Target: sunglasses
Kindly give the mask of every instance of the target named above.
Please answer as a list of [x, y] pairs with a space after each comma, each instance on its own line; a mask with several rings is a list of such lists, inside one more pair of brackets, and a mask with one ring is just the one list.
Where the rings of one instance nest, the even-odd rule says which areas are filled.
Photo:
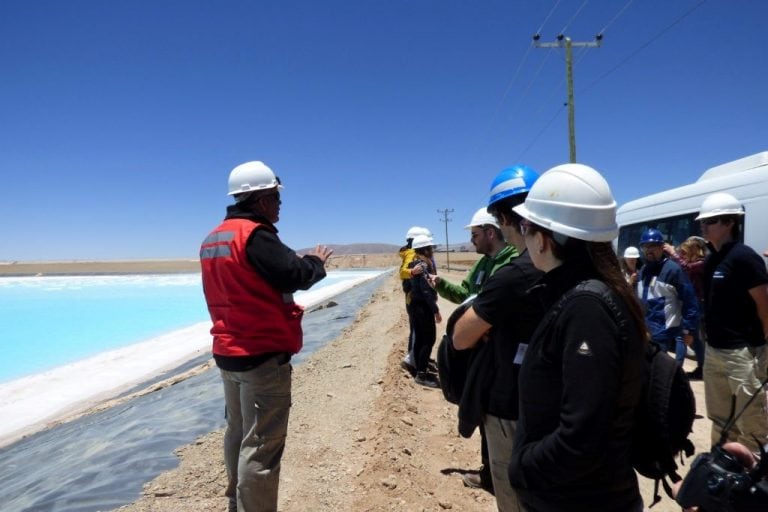
[[280, 193], [279, 191], [275, 191], [275, 192], [263, 195], [262, 197], [267, 198], [274, 197], [276, 201], [280, 201]]
[[519, 224], [521, 235], [526, 236], [531, 229], [533, 225], [530, 221], [524, 219], [519, 222]]
[[720, 222], [720, 218], [716, 217], [712, 217], [714, 218], [710, 218], [702, 219], [701, 218], [700, 223], [706, 225], [712, 225], [716, 224]]

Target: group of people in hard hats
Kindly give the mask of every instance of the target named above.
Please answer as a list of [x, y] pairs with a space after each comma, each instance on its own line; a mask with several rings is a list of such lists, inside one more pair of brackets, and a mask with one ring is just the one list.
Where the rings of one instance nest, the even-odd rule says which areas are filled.
[[[457, 394], [461, 434], [481, 429], [485, 471], [466, 483], [492, 488], [500, 510], [557, 511], [640, 511], [643, 507], [630, 457], [636, 413], [646, 379], [644, 355], [647, 342], [666, 344], [691, 334], [697, 319], [668, 315], [673, 279], [683, 280], [686, 275], [659, 266], [664, 242], [651, 230], [644, 235], [645, 265], [635, 277], [625, 278], [611, 242], [617, 236], [616, 203], [606, 180], [591, 167], [575, 163], [559, 165], [541, 175], [522, 164], [502, 170], [492, 182], [487, 206], [474, 215], [469, 225], [472, 243], [483, 256], [459, 285], [437, 275], [430, 232], [421, 227], [409, 231], [401, 271], [411, 329], [404, 366], [411, 370], [418, 384], [432, 388], [441, 385], [430, 358], [441, 316], [437, 303], [438, 294], [462, 304], [447, 321], [451, 333], [449, 353], [469, 361]], [[301, 257], [281, 242], [275, 224], [280, 220], [282, 182], [264, 162], [250, 161], [233, 168], [229, 176], [229, 195], [235, 199], [222, 222], [204, 238], [200, 250], [203, 290], [212, 322], [212, 353], [222, 379], [226, 417], [224, 456], [228, 482], [225, 493], [230, 512], [274, 511], [291, 401], [291, 357], [302, 348], [301, 309], [291, 295], [323, 279], [331, 249], [319, 245]], [[768, 277], [762, 257], [738, 241], [745, 208], [731, 195], [719, 193], [705, 199], [698, 218], [710, 251], [701, 268], [703, 307], [706, 320], [706, 355], [703, 370], [708, 414], [713, 422], [713, 441], [722, 436], [740, 442], [742, 461], [756, 441], [765, 442], [768, 429], [762, 384], [766, 371], [765, 337], [768, 332]], [[731, 431], [725, 428], [735, 396], [735, 410], [745, 409]], [[659, 329], [658, 337], [648, 330], [649, 314]], [[645, 310], [635, 288], [642, 289]]]
[[[681, 362], [689, 345], [701, 356], [692, 377], [703, 377], [714, 444], [729, 418], [731, 396], [735, 396], [737, 410], [758, 393], [727, 437], [744, 444], [768, 441], [768, 420], [762, 383], [766, 370], [765, 338], [768, 334], [768, 275], [762, 258], [737, 240], [745, 209], [729, 194], [713, 194], [703, 202], [698, 218], [708, 249], [706, 259], [702, 239], [688, 241], [675, 250], [657, 229], [649, 227], [641, 237], [642, 261], [637, 247], [628, 248], [621, 265], [611, 242], [617, 237], [616, 204], [605, 177], [589, 166], [571, 163], [554, 167], [541, 175], [523, 164], [504, 169], [492, 182], [487, 205], [476, 212], [468, 226], [477, 252], [483, 255], [458, 285], [438, 276], [431, 257], [431, 235], [408, 233], [401, 270], [412, 326], [418, 325], [417, 315], [439, 322], [436, 295], [462, 304], [448, 320], [449, 354], [470, 354], [458, 403], [459, 433], [480, 429], [483, 469], [465, 476], [465, 484], [493, 491], [499, 510], [559, 511], [564, 510], [636, 511], [644, 510], [630, 457], [635, 419], [646, 379], [645, 349], [648, 342], [673, 351]], [[404, 367], [414, 362], [411, 346], [430, 347], [435, 343], [434, 330], [412, 327]], [[418, 384], [438, 387], [423, 352], [414, 374]], [[434, 288], [427, 301], [436, 305], [413, 313], [418, 289]], [[702, 309], [706, 318], [706, 360], [699, 328]], [[407, 251], [429, 246], [430, 250], [407, 262]]]
[[[753, 436], [764, 441], [768, 435], [768, 419], [763, 388], [768, 364], [766, 337], [768, 330], [768, 276], [763, 258], [752, 249], [740, 242], [745, 209], [737, 199], [728, 193], [715, 193], [705, 199], [697, 216], [702, 236], [695, 235], [688, 238], [677, 248], [666, 242], [662, 233], [654, 228], [646, 229], [639, 240], [645, 263], [637, 270], [640, 253], [634, 246], [624, 250], [625, 277], [636, 289], [645, 309], [646, 322], [653, 342], [663, 349], [675, 352], [677, 361], [682, 365], [689, 346], [694, 350], [697, 367], [687, 375], [693, 380], [704, 380], [707, 411], [712, 423], [711, 442], [717, 443], [729, 418], [746, 408], [727, 435], [728, 439], [754, 445]], [[756, 398], [746, 405], [756, 393]]]
[[418, 384], [430, 387], [439, 387], [434, 368], [430, 368], [430, 357], [436, 338], [436, 324], [443, 321], [437, 303], [437, 293], [426, 277], [436, 275], [437, 269], [433, 256], [434, 245], [431, 232], [426, 228], [414, 226], [407, 232], [407, 243], [399, 251], [401, 259], [400, 275], [406, 299], [406, 309], [410, 325], [407, 351], [402, 364], [413, 376]]

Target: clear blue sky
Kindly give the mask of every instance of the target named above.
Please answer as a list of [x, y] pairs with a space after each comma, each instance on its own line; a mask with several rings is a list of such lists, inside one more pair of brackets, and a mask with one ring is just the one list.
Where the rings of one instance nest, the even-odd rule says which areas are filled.
[[107, 258], [196, 258], [200, 241], [225, 213], [227, 173], [240, 162], [260, 158], [273, 168], [285, 183], [280, 231], [284, 242], [297, 249], [320, 243], [378, 242], [400, 244], [409, 225], [426, 225], [443, 244], [445, 231], [437, 209], [453, 208], [448, 226], [451, 244], [468, 240], [464, 226], [473, 212], [485, 203], [491, 179], [500, 169], [519, 162], [541, 171], [568, 160], [564, 51], [532, 48], [531, 36], [540, 30], [543, 42], [552, 42], [561, 31], [575, 41], [589, 41], [604, 28], [602, 48], [575, 51], [577, 160], [597, 168], [607, 178], [619, 203], [695, 180], [705, 168], [768, 149], [768, 74], [765, 26], [768, 4], [765, 0], [524, 0], [336, 0], [184, 1], [6, 0], [0, 3], [0, 260], [45, 260]]

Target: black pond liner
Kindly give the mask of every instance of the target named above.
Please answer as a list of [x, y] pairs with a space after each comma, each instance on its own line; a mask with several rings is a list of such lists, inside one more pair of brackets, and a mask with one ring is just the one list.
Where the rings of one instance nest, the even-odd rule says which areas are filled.
[[[160, 474], [177, 466], [179, 461], [173, 450], [191, 443], [200, 436], [224, 426], [223, 392], [218, 371], [215, 367], [167, 388], [131, 400], [127, 402], [32, 435], [0, 450], [0, 501], [3, 512], [29, 511], [42, 512], [85, 512], [111, 510], [134, 501], [140, 497], [142, 486]], [[353, 321], [359, 310], [391, 273], [385, 273], [325, 301], [332, 301], [338, 305], [314, 310], [310, 307], [303, 320], [304, 348], [291, 362], [295, 365], [336, 337]], [[144, 383], [139, 388], [167, 378], [203, 363], [210, 357], [203, 355], [173, 370]]]

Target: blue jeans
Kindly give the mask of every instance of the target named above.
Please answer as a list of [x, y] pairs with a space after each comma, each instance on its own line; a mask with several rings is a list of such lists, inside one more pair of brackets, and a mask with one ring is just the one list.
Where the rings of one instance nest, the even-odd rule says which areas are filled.
[[[697, 363], [697, 368], [703, 368], [705, 355], [705, 344], [701, 337], [699, 328], [693, 332], [693, 341], [691, 347], [693, 349]], [[674, 344], [668, 348], [675, 351], [675, 358], [678, 364], [682, 366], [687, 355], [687, 347], [684, 343], [682, 333], [674, 337], [674, 340], [670, 343]]]
[[241, 372], [220, 370], [224, 388], [227, 425], [224, 440], [224, 457], [228, 478], [227, 497], [236, 498], [238, 512], [277, 512], [277, 506], [280, 463], [285, 444], [291, 400], [291, 380], [292, 368], [290, 362], [281, 362], [279, 356], [274, 356], [253, 369]]
[[[704, 343], [699, 335], [698, 331], [694, 331], [694, 337], [693, 342], [691, 347], [695, 354], [698, 368], [703, 368], [704, 363], [705, 351]], [[675, 358], [678, 363], [682, 365], [687, 355], [687, 347], [681, 337], [677, 337], [675, 344]]]
[[661, 351], [668, 352], [674, 352], [676, 361], [680, 364], [683, 362], [687, 353], [683, 340], [681, 330], [677, 334], [673, 334], [667, 338], [652, 338], [651, 342], [657, 346]]

